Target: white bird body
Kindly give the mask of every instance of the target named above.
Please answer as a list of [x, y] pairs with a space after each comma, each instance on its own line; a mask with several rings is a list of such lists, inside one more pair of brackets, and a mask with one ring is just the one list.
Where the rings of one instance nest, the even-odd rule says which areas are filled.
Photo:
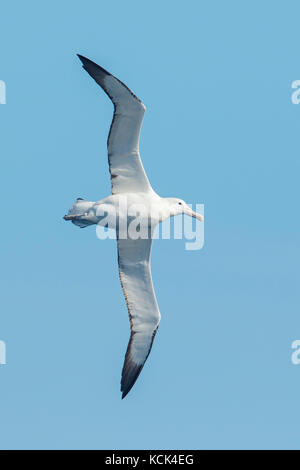
[[[78, 221], [82, 227], [94, 224], [105, 226], [112, 229], [116, 229], [116, 221], [126, 227], [131, 221], [131, 217], [138, 217], [141, 224], [148, 227], [151, 219], [151, 227], [155, 228], [157, 224], [172, 216], [183, 213], [183, 209], [189, 209], [184, 202], [175, 198], [162, 198], [153, 191], [146, 193], [124, 193], [109, 196], [96, 202], [87, 201], [82, 199], [78, 199], [69, 210], [68, 216], [64, 216], [66, 220], [72, 220], [76, 225]], [[179, 208], [178, 202], [181, 203]]]
[[160, 314], [152, 283], [150, 260], [153, 233], [157, 224], [172, 216], [183, 213], [202, 220], [202, 215], [193, 212], [183, 200], [176, 198], [162, 198], [152, 189], [145, 172], [139, 155], [139, 138], [143, 117], [146, 109], [142, 102], [118, 79], [90, 60], [79, 55], [85, 69], [110, 97], [114, 105], [114, 115], [108, 138], [108, 155], [113, 194], [96, 202], [88, 201], [78, 198], [64, 218], [83, 228], [95, 224], [115, 229], [117, 234], [119, 271], [121, 283], [129, 314], [131, 333], [123, 367], [121, 384], [122, 398], [130, 391], [141, 371], [150, 352], [160, 320]]

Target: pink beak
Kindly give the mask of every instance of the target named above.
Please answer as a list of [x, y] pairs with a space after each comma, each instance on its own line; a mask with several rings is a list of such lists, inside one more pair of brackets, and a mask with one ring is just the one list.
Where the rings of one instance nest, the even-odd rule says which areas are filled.
[[201, 221], [204, 221], [204, 217], [200, 214], [197, 213], [190, 209], [184, 211], [185, 214], [195, 218]]

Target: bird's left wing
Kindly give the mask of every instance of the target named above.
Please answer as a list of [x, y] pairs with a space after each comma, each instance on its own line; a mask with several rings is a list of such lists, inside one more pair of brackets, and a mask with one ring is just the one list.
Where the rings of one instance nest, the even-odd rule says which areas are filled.
[[112, 101], [114, 105], [114, 113], [107, 142], [108, 148], [108, 157], [112, 188], [112, 194], [132, 192], [151, 192], [152, 190], [144, 169], [142, 163], [139, 152], [139, 142], [140, 132], [145, 111], [145, 105], [132, 92], [125, 84], [98, 65], [85, 57], [78, 55], [83, 64], [84, 68], [89, 74], [102, 88]]
[[122, 374], [121, 384], [122, 398], [124, 398], [133, 386], [137, 379], [149, 355], [152, 345], [160, 320], [160, 314], [153, 287], [151, 273], [150, 258], [152, 238], [132, 240], [130, 239], [118, 239], [118, 255], [119, 271], [121, 283], [128, 309], [130, 321], [131, 334], [125, 358]]

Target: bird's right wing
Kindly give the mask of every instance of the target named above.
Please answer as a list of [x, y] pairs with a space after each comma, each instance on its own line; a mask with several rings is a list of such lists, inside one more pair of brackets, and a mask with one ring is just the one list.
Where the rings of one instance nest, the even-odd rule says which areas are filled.
[[121, 384], [122, 398], [126, 396], [136, 381], [149, 355], [160, 320], [160, 314], [153, 287], [151, 273], [150, 262], [150, 258], [152, 239], [141, 239], [133, 240], [129, 239], [118, 239], [118, 258], [120, 279], [129, 314], [130, 322], [131, 334], [125, 358], [122, 374]]
[[127, 86], [104, 69], [90, 60], [80, 55], [78, 55], [83, 64], [83, 67], [102, 88], [113, 102], [114, 106], [114, 113], [108, 138], [108, 156], [112, 187], [112, 194], [132, 192], [147, 192], [152, 190], [141, 161], [139, 151], [139, 140], [140, 132], [145, 111], [145, 106], [131, 91]]

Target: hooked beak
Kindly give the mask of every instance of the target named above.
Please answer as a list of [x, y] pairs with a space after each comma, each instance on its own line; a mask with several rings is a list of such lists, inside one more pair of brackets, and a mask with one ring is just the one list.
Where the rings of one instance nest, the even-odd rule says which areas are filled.
[[200, 214], [197, 213], [190, 209], [185, 209], [184, 213], [203, 222], [204, 221], [204, 217]]

